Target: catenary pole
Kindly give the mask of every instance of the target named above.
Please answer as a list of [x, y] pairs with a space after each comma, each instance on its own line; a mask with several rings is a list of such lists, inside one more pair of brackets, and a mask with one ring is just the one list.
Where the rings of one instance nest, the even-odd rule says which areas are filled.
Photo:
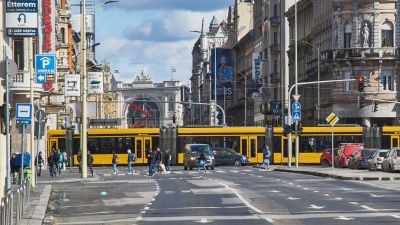
[[81, 70], [81, 82], [82, 92], [81, 96], [82, 106], [82, 115], [81, 122], [82, 126], [81, 131], [81, 164], [82, 172], [81, 174], [82, 178], [87, 178], [87, 97], [86, 66], [86, 46], [87, 48], [86, 39], [86, 0], [81, 0], [81, 7], [82, 8], [81, 15]]

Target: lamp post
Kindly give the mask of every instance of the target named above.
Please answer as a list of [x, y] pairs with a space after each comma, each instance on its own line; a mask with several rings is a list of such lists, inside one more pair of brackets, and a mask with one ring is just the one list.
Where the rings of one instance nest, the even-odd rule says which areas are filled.
[[318, 80], [317, 89], [317, 103], [316, 107], [317, 113], [317, 124], [319, 123], [320, 119], [320, 82], [319, 84], [320, 78], [320, 50], [319, 46], [316, 46], [308, 42], [303, 41], [299, 40], [297, 41], [299, 42], [308, 45], [316, 49], [317, 51], [317, 82]]

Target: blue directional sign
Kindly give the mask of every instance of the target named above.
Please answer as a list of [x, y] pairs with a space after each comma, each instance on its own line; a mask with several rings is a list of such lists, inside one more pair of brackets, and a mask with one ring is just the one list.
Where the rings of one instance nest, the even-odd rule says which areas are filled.
[[301, 104], [297, 102], [296, 102], [292, 104], [292, 110], [297, 112], [300, 111], [301, 111]]
[[281, 103], [274, 102], [273, 104], [272, 102], [272, 109], [273, 115], [281, 115], [282, 111], [282, 107]]
[[36, 76], [36, 83], [46, 83], [46, 74], [41, 73], [37, 73]]
[[38, 0], [6, 0], [4, 5], [6, 6], [6, 32], [8, 36], [15, 37], [30, 37], [38, 35]]
[[52, 73], [50, 74], [55, 74], [56, 72], [56, 59], [55, 55], [51, 55], [49, 54], [47, 55], [36, 55], [35, 58], [35, 65], [36, 73], [47, 74]]
[[299, 111], [295, 111], [293, 112], [292, 113], [292, 120], [297, 121], [301, 121], [301, 112]]

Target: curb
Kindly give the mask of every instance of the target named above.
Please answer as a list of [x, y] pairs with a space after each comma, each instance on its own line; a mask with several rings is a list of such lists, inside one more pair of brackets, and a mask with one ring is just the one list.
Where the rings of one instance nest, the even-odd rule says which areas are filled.
[[40, 196], [39, 201], [35, 207], [34, 208], [31, 218], [22, 218], [27, 222], [22, 224], [30, 225], [41, 225], [45, 216], [49, 200], [52, 186], [50, 185], [45, 185], [45, 186]]
[[298, 170], [292, 170], [280, 168], [275, 168], [274, 171], [280, 172], [293, 173], [309, 175], [321, 177], [331, 178], [341, 180], [347, 180], [366, 181], [373, 181], [380, 180], [385, 181], [396, 180], [400, 180], [400, 177], [370, 177], [356, 176], [352, 176], [338, 175], [312, 171]]
[[40, 184], [48, 184], [65, 183], [82, 182], [86, 182], [99, 181], [100, 179], [100, 177], [95, 177], [91, 178], [84, 179], [80, 178], [73, 178], [61, 180], [55, 180], [39, 181], [36, 183]]

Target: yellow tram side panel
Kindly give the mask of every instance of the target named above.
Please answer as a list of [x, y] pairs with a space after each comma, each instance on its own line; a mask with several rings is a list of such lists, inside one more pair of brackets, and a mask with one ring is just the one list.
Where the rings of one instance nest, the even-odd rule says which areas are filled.
[[258, 134], [265, 135], [265, 127], [218, 127], [208, 128], [204, 127], [206, 128], [178, 128], [178, 136], [196, 136], [200, 135], [209, 136], [241, 136], [237, 134], [250, 135], [256, 135]]
[[[105, 135], [103, 136], [112, 135], [127, 135], [136, 134], [140, 135], [141, 134], [145, 135], [150, 134], [157, 134], [161, 133], [159, 128], [133, 128], [135, 129], [129, 128], [121, 128], [115, 129], [117, 128], [113, 128], [111, 129], [89, 129], [88, 131], [88, 135]], [[65, 130], [50, 130], [48, 131], [48, 135], [49, 137], [56, 136], [65, 136]], [[75, 132], [74, 136], [79, 136], [79, 134]]]
[[[112, 165], [112, 154], [93, 154], [93, 165]], [[118, 165], [126, 165], [128, 159], [127, 154], [117, 154], [119, 161]], [[77, 155], [74, 155], [74, 165], [77, 166], [79, 165], [77, 157]]]

